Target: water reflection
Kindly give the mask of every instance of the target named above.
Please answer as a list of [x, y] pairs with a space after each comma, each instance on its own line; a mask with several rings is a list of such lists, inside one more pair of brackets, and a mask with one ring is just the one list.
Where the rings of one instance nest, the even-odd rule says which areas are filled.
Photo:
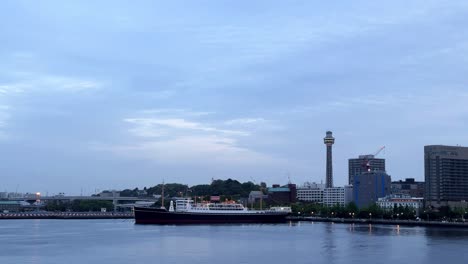
[[466, 229], [450, 228], [426, 228], [425, 230], [425, 234], [428, 238], [435, 239], [441, 239], [445, 240], [450, 239], [467, 239], [468, 237], [468, 230]]
[[329, 263], [335, 263], [336, 253], [335, 255], [336, 247], [335, 241], [334, 228], [335, 225], [332, 221], [331, 223], [327, 223], [325, 226], [325, 234], [323, 240], [322, 249], [322, 253], [324, 257], [327, 261]]
[[386, 225], [364, 224], [349, 224], [346, 229], [349, 233], [364, 234], [374, 236], [386, 236], [390, 235], [395, 236], [401, 236], [399, 235], [408, 236], [419, 235], [423, 233], [423, 230], [426, 230], [426, 228], [420, 227], [413, 227], [397, 225]]
[[260, 261], [271, 264], [295, 263], [329, 263], [334, 264], [355, 263], [366, 264], [423, 263], [428, 264], [446, 262], [456, 255], [463, 262], [463, 255], [468, 247], [468, 230], [396, 226], [398, 225], [340, 224], [313, 222], [293, 222], [275, 225], [216, 225], [186, 226], [143, 226], [121, 221], [53, 221], [48, 220], [35, 222], [29, 221], [1, 221], [0, 246], [0, 263], [65, 263], [69, 264], [94, 263], [104, 264], [111, 263], [207, 263], [250, 263]]

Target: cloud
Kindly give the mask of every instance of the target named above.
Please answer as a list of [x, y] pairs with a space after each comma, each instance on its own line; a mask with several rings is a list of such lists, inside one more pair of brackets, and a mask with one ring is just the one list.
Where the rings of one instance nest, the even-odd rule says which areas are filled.
[[10, 118], [10, 112], [9, 114], [10, 107], [6, 105], [0, 105], [0, 140], [4, 140], [8, 137], [6, 133], [3, 130], [7, 125]]
[[[125, 123], [129, 124], [130, 139], [132, 143], [117, 144], [113, 145], [107, 144], [93, 144], [92, 149], [100, 151], [109, 151], [117, 155], [126, 157], [152, 160], [159, 162], [174, 164], [180, 163], [189, 164], [210, 164], [214, 163], [251, 165], [258, 164], [276, 164], [281, 163], [280, 159], [262, 153], [254, 150], [250, 147], [242, 144], [244, 138], [252, 136], [252, 131], [246, 130], [244, 125], [258, 122], [262, 122], [263, 118], [250, 118], [234, 119], [226, 121], [209, 122], [192, 119], [205, 117], [204, 112], [195, 112], [179, 109], [152, 109], [139, 112], [145, 112], [147, 116], [122, 119]], [[164, 117], [154, 117], [162, 114]], [[223, 127], [229, 125], [229, 130]], [[177, 115], [179, 112], [183, 117]]]
[[240, 118], [238, 119], [234, 119], [226, 121], [225, 124], [228, 125], [232, 126], [233, 125], [249, 125], [253, 124], [266, 123], [264, 122], [268, 121], [263, 118]]
[[239, 147], [237, 141], [233, 138], [211, 135], [204, 135], [200, 136], [183, 136], [165, 140], [161, 140], [145, 141], [129, 145], [121, 145], [113, 146], [98, 144], [93, 145], [94, 150], [109, 151], [120, 156], [124, 156], [132, 158], [136, 158], [153, 160], [157, 162], [172, 164], [200, 164], [205, 165], [209, 164], [213, 165], [218, 163], [234, 165], [233, 164], [251, 165], [274, 164], [280, 161], [264, 154], [256, 152], [246, 148]]
[[195, 130], [207, 132], [212, 132], [216, 133], [236, 135], [241, 136], [246, 136], [250, 133], [243, 131], [235, 130], [231, 130], [221, 129], [206, 125], [196, 122], [188, 121], [184, 119], [176, 118], [167, 119], [151, 118], [128, 118], [123, 121], [134, 124], [142, 129], [156, 130], [161, 127], [165, 128], [187, 130]]
[[65, 92], [77, 92], [87, 90], [93, 90], [102, 86], [102, 84], [92, 80], [64, 76], [52, 75], [43, 75], [27, 73], [21, 73], [16, 77], [17, 81], [5, 83], [0, 83], [0, 95], [10, 95], [19, 94], [36, 91], [42, 92], [46, 91]]
[[140, 111], [140, 113], [145, 114], [152, 114], [165, 115], [171, 116], [169, 115], [186, 116], [204, 116], [213, 114], [216, 112], [200, 111], [193, 111], [185, 109], [170, 108], [166, 108], [164, 109], [148, 109]]
[[357, 108], [373, 108], [378, 109], [386, 107], [395, 107], [393, 106], [408, 104], [417, 100], [417, 96], [410, 94], [402, 95], [384, 94], [382, 95], [366, 95], [368, 96], [343, 97], [321, 103], [317, 103], [313, 105], [304, 105], [295, 107], [290, 110], [283, 111], [280, 113], [286, 115], [291, 114], [318, 114], [353, 110]]

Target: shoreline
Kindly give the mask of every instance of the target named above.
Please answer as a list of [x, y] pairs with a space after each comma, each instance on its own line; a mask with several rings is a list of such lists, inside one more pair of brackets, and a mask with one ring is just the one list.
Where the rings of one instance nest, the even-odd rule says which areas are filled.
[[369, 224], [392, 225], [411, 226], [434, 227], [440, 227], [463, 228], [468, 228], [468, 222], [447, 222], [433, 221], [429, 221], [401, 220], [396, 220], [374, 219], [359, 219], [337, 218], [332, 218], [310, 217], [304, 217], [290, 216], [287, 220], [294, 221], [299, 221], [322, 222], [328, 222], [346, 224]]
[[[360, 219], [338, 218], [305, 217], [293, 216], [289, 216], [286, 220], [296, 222], [300, 221], [319, 222], [327, 222], [339, 224], [368, 224], [391, 225], [411, 226], [432, 227], [468, 228], [468, 222], [449, 222], [431, 221], [397, 220], [373, 219]], [[53, 219], [62, 220], [83, 219], [81, 220], [90, 219], [134, 219], [134, 213], [94, 212], [45, 212], [39, 213], [33, 212], [31, 213], [0, 213], [0, 220], [42, 219]]]
[[17, 219], [133, 219], [134, 217], [133, 213], [96, 212], [42, 212], [40, 213], [34, 212], [30, 213], [0, 213], [0, 220]]

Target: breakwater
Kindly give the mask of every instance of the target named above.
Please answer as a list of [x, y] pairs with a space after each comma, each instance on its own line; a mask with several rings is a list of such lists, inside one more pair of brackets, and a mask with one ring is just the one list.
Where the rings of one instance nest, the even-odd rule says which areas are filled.
[[421, 221], [411, 220], [398, 220], [376, 219], [360, 219], [338, 218], [332, 218], [310, 217], [304, 217], [290, 216], [287, 220], [294, 221], [302, 221], [325, 222], [339, 223], [354, 224], [372, 224], [391, 225], [414, 226], [439, 227], [468, 228], [468, 222], [457, 222], [435, 221], [427, 221], [419, 220]]
[[127, 219], [134, 218], [133, 213], [113, 212], [26, 212], [24, 213], [0, 213], [0, 219]]

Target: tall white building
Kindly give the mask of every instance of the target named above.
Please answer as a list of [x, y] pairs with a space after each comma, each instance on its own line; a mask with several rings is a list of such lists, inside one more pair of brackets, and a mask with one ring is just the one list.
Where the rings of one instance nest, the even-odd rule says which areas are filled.
[[311, 202], [322, 203], [323, 201], [323, 197], [324, 189], [325, 185], [323, 184], [311, 183], [307, 182], [302, 186], [297, 188], [296, 191], [297, 192], [296, 196], [297, 200]]
[[350, 185], [348, 185], [343, 187], [339, 187], [325, 188], [323, 194], [323, 204], [326, 206], [333, 206], [337, 205], [341, 206], [345, 206], [350, 202], [352, 201], [352, 193], [353, 187]]

